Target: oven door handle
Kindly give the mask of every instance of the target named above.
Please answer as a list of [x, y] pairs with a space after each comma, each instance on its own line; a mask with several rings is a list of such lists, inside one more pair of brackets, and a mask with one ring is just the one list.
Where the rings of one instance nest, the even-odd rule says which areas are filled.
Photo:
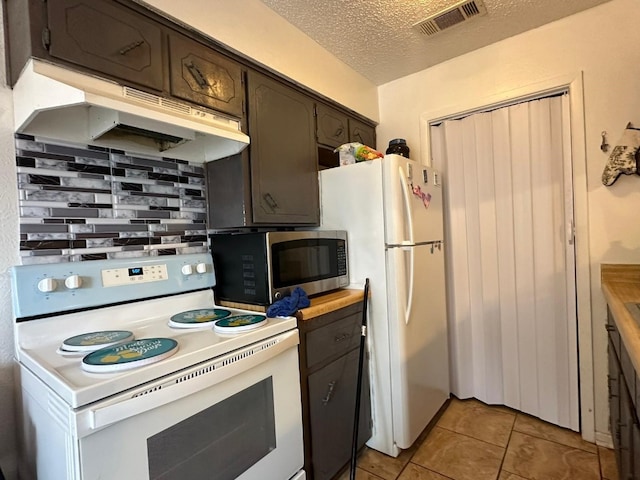
[[193, 394], [222, 382], [265, 362], [298, 345], [299, 341], [298, 329], [295, 329], [223, 356], [173, 374], [168, 378], [149, 385], [133, 394], [138, 396], [115, 399], [109, 405], [86, 409], [78, 418], [78, 430], [81, 437], [128, 418], [157, 408]]

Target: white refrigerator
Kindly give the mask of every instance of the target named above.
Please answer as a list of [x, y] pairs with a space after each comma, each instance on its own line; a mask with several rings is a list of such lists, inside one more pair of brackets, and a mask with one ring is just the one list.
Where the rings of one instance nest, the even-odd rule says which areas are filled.
[[370, 279], [371, 297], [369, 311], [367, 341], [370, 365], [373, 429], [373, 437], [366, 443], [369, 447], [394, 457], [403, 449], [408, 449], [449, 397], [449, 368], [446, 312], [441, 178], [437, 171], [398, 155], [388, 155], [380, 159], [324, 170], [320, 174], [322, 229], [342, 229], [348, 232], [349, 273], [351, 286], [361, 288], [366, 277]]

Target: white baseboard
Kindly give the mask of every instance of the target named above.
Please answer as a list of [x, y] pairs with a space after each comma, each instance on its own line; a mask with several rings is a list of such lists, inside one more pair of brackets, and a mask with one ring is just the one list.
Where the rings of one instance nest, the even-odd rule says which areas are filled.
[[595, 435], [596, 445], [608, 448], [613, 449], [613, 445], [612, 438], [610, 433], [595, 432]]

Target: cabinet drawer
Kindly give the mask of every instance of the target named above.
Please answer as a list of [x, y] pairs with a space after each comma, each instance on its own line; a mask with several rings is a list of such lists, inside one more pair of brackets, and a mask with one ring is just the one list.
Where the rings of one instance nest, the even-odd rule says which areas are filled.
[[47, 0], [48, 19], [51, 39], [50, 54], [55, 57], [119, 78], [160, 91], [163, 87], [162, 62], [162, 32], [159, 26], [141, 15], [112, 1], [86, 0]]
[[610, 340], [613, 345], [616, 355], [620, 356], [620, 335], [612, 315], [607, 307], [607, 318], [606, 329], [609, 334]]
[[170, 90], [172, 95], [228, 114], [238, 118], [242, 117], [244, 93], [241, 67], [217, 52], [185, 37], [173, 34], [169, 36], [170, 66]]
[[345, 353], [359, 345], [361, 328], [361, 314], [354, 314], [307, 333], [306, 338], [307, 368], [310, 368], [319, 363], [334, 356]]
[[629, 396], [635, 401], [635, 378], [636, 376], [634, 368], [630, 358], [624, 345], [621, 342], [620, 351], [620, 362], [625, 384], [628, 391]]

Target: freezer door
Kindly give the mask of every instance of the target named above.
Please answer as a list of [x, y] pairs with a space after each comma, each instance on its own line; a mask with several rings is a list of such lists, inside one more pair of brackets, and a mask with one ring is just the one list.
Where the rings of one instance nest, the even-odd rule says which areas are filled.
[[440, 246], [427, 244], [415, 247], [399, 247], [387, 249], [387, 266], [390, 276], [387, 290], [389, 306], [390, 361], [392, 396], [393, 428], [395, 444], [402, 449], [409, 448], [449, 396], [449, 372], [444, 269], [444, 252], [441, 242]]
[[386, 155], [383, 160], [385, 227], [386, 236], [385, 241], [387, 245], [410, 245], [443, 239], [442, 200], [442, 179], [438, 171], [414, 161], [398, 155]]

